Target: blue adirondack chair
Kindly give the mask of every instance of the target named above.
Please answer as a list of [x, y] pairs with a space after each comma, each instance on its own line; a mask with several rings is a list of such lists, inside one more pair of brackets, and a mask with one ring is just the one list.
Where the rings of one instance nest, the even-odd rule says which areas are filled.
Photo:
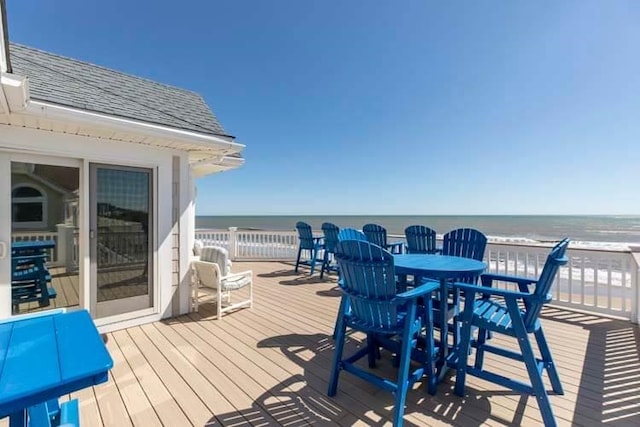
[[[299, 239], [299, 247], [295, 267], [295, 271], [297, 274], [299, 265], [308, 265], [310, 268], [310, 275], [314, 274], [315, 264], [316, 266], [319, 251], [323, 249], [322, 238], [313, 236], [311, 225], [301, 221], [296, 223], [296, 227]], [[308, 256], [307, 259], [302, 259], [304, 250]]]
[[377, 245], [385, 249], [390, 251], [395, 254], [399, 254], [402, 252], [402, 248], [403, 244], [400, 242], [388, 244], [387, 237], [387, 232], [385, 228], [377, 224], [365, 224], [362, 229], [363, 233], [366, 235], [368, 241]]
[[332, 263], [332, 260], [338, 240], [339, 227], [332, 223], [324, 222], [321, 227], [323, 231], [324, 239], [324, 253], [320, 276], [322, 280], [325, 271], [338, 271], [337, 265]]
[[352, 228], [344, 228], [339, 231], [338, 236], [338, 241], [352, 240], [356, 240], [367, 241], [366, 235], [360, 231]]
[[[477, 230], [469, 228], [459, 228], [446, 233], [443, 237], [442, 255], [456, 256], [474, 259], [480, 261], [483, 259], [487, 243], [487, 237], [481, 232]], [[448, 318], [453, 320], [453, 326], [449, 329], [453, 335], [453, 345], [456, 346], [460, 332], [460, 326], [458, 320], [457, 322], [460, 304], [459, 291], [454, 288], [449, 294], [447, 304]], [[470, 277], [459, 277], [457, 281], [473, 284], [477, 283], [477, 277], [474, 276]], [[439, 301], [434, 301], [434, 309], [438, 312], [444, 304]], [[438, 320], [440, 316], [436, 314], [436, 327], [440, 326]]]
[[405, 228], [406, 245], [407, 253], [412, 254], [434, 254], [439, 252], [436, 247], [436, 232], [428, 227], [420, 225], [413, 225]]
[[[555, 426], [556, 422], [542, 378], [542, 371], [546, 368], [554, 393], [563, 394], [563, 389], [550, 350], [543, 332], [539, 316], [543, 306], [551, 301], [550, 289], [561, 265], [565, 265], [568, 260], [565, 255], [570, 239], [564, 239], [555, 246], [549, 254], [539, 278], [537, 279], [491, 274], [481, 275], [482, 286], [465, 283], [456, 283], [452, 285], [465, 293], [465, 300], [473, 303], [466, 304], [462, 314], [463, 328], [459, 347], [453, 354], [458, 360], [453, 363], [457, 367], [455, 393], [463, 397], [466, 374], [472, 375], [514, 390], [534, 395], [540, 408], [545, 426]], [[525, 363], [531, 385], [483, 369], [483, 360], [485, 351], [507, 358]], [[486, 337], [489, 331], [510, 336], [516, 338], [520, 348], [520, 353], [493, 345], [487, 344]], [[518, 291], [492, 288], [493, 281], [515, 283], [518, 287]], [[476, 348], [475, 366], [467, 366], [469, 344]], [[529, 337], [532, 333], [535, 338], [542, 359], [536, 359]], [[474, 328], [478, 328], [478, 338], [473, 341], [471, 336]], [[481, 299], [476, 299], [476, 295], [482, 295]], [[500, 300], [492, 299], [499, 296]]]
[[[338, 241], [356, 240], [357, 241], [367, 241], [366, 235], [360, 231], [352, 228], [344, 228], [339, 231], [338, 236]], [[342, 316], [344, 313], [348, 313], [350, 309], [348, 299], [343, 295], [341, 298], [340, 304], [338, 312], [338, 317]], [[334, 329], [333, 336], [334, 340], [336, 338], [339, 319], [337, 319]]]
[[443, 243], [442, 254], [445, 255], [456, 256], [474, 259], [480, 261], [483, 259], [487, 241], [487, 237], [481, 232], [477, 230], [469, 228], [461, 228], [450, 231], [443, 236]]
[[[417, 315], [417, 297], [426, 296], [424, 300], [431, 301], [429, 294], [439, 289], [439, 284], [426, 285], [398, 294], [396, 290], [393, 255], [379, 246], [368, 242], [355, 240], [348, 240], [337, 243], [335, 255], [341, 271], [340, 288], [352, 307], [351, 311], [338, 317], [336, 344], [328, 390], [328, 396], [336, 395], [340, 372], [344, 370], [394, 394], [395, 398], [392, 420], [394, 426], [402, 426], [407, 391], [411, 389], [412, 385], [426, 374], [430, 378], [435, 378], [433, 363], [423, 363], [414, 369], [410, 364], [413, 352], [418, 350], [417, 341], [425, 342], [424, 349], [429, 359], [433, 353], [433, 339], [425, 341], [422, 335], [423, 327], [430, 331], [432, 327], [432, 310], [423, 310]], [[377, 350], [377, 338], [379, 336], [396, 336], [400, 343], [399, 358], [399, 371], [396, 380], [384, 378], [358, 366], [356, 362], [364, 357], [368, 357], [370, 369], [375, 367], [375, 354]], [[365, 333], [367, 337], [366, 345], [348, 357], [343, 358], [344, 347], [347, 328]]]

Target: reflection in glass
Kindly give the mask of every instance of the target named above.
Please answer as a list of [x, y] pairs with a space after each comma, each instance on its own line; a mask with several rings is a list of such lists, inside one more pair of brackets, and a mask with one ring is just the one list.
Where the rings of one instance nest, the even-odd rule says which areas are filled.
[[78, 221], [77, 209], [79, 196], [79, 168], [20, 162], [11, 162], [12, 271], [12, 307], [15, 314], [61, 307], [79, 306]]
[[150, 294], [149, 279], [150, 246], [149, 225], [151, 217], [150, 201], [151, 177], [150, 171], [138, 169], [134, 170], [99, 167], [96, 172], [96, 177], [97, 265], [97, 302], [102, 302]]

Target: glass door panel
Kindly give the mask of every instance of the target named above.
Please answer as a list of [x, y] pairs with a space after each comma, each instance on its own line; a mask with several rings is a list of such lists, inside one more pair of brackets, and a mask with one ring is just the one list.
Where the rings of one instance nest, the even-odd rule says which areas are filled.
[[91, 164], [91, 253], [93, 297], [94, 315], [99, 318], [153, 307], [153, 216], [152, 205], [153, 173], [150, 169]]
[[80, 190], [80, 168], [50, 164], [46, 161], [30, 162], [13, 160], [11, 164], [11, 190], [10, 194], [11, 232], [11, 267], [12, 313], [17, 314], [63, 307], [76, 307], [80, 305], [80, 289], [78, 229]]

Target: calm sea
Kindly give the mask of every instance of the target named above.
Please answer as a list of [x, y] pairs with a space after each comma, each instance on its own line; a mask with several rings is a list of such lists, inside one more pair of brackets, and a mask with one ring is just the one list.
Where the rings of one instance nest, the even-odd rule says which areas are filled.
[[376, 223], [385, 227], [390, 234], [403, 234], [406, 226], [417, 224], [425, 225], [442, 234], [454, 228], [465, 227], [475, 228], [492, 237], [515, 238], [523, 238], [541, 241], [553, 241], [569, 236], [573, 241], [590, 242], [640, 244], [640, 216], [460, 216], [327, 216], [197, 216], [196, 221], [196, 228], [226, 228], [234, 226], [239, 228], [254, 229], [293, 230], [297, 221], [307, 222], [315, 229], [319, 230], [323, 222], [331, 222], [341, 227], [361, 228], [365, 223]]

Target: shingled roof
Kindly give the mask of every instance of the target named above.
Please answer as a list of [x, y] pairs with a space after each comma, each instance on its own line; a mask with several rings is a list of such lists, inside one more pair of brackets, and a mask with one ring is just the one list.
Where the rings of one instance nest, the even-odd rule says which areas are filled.
[[10, 42], [9, 49], [13, 74], [29, 77], [30, 97], [34, 99], [88, 111], [106, 114], [206, 134], [228, 136], [225, 131], [201, 96], [193, 92], [144, 79], [100, 66], [53, 54]]

